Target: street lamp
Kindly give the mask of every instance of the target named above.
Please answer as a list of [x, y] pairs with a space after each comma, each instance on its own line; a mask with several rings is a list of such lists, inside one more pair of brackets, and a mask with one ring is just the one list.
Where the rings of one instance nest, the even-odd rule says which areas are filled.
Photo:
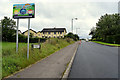
[[72, 32], [73, 34], [73, 20], [77, 20], [79, 18], [72, 18], [71, 22], [71, 26]]

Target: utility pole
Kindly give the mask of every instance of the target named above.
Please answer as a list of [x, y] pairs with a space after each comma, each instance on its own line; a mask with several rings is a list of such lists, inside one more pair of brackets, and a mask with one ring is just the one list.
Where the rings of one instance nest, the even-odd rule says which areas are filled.
[[71, 30], [73, 34], [73, 20], [77, 20], [79, 18], [72, 18], [71, 21]]
[[71, 21], [71, 30], [73, 34], [73, 18]]

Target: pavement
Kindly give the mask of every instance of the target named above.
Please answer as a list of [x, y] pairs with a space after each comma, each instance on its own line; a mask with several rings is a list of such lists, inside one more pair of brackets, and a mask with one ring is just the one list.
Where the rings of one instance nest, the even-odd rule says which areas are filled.
[[[77, 52], [74, 60], [72, 66], [70, 73], [68, 78], [71, 80], [73, 79], [71, 78], [77, 78], [79, 80], [101, 80], [102, 77], [103, 78], [107, 78], [103, 80], [114, 80], [112, 79], [114, 78], [118, 78], [118, 47], [113, 47], [102, 45], [96, 43], [90, 42], [82, 42], [82, 44], [78, 46]], [[95, 79], [96, 78], [100, 78], [100, 79]], [[115, 80], [117, 80], [117, 79], [113, 79]], [[91, 78], [92, 78], [94, 79], [90, 79]], [[108, 78], [110, 79], [107, 79]]]
[[48, 57], [34, 64], [27, 68], [26, 68], [23, 70], [9, 77], [8, 78], [8, 79], [13, 78], [30, 78], [28, 79], [33, 78], [31, 79], [36, 78], [61, 78], [63, 75], [64, 71], [65, 71], [67, 66], [71, 59], [75, 51], [78, 46], [78, 42], [75, 43], [70, 45], [62, 49], [61, 50], [56, 52]]

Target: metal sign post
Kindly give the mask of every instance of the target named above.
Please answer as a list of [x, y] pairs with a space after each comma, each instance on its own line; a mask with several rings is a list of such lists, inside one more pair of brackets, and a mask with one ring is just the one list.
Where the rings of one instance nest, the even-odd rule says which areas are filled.
[[16, 54], [18, 51], [18, 31], [19, 23], [19, 19], [26, 18], [28, 18], [28, 39], [27, 43], [28, 41], [27, 48], [27, 59], [29, 59], [29, 36], [30, 22], [30, 18], [34, 18], [35, 16], [35, 4], [33, 3], [27, 3], [25, 4], [13, 4], [13, 18], [16, 19], [17, 19], [17, 23], [16, 34]]
[[30, 18], [28, 18], [28, 39], [27, 43], [28, 41], [27, 50], [27, 59], [29, 59], [29, 35], [30, 31], [29, 33], [30, 25]]
[[17, 25], [16, 36], [16, 53], [18, 53], [18, 31], [19, 23], [19, 19], [17, 19]]

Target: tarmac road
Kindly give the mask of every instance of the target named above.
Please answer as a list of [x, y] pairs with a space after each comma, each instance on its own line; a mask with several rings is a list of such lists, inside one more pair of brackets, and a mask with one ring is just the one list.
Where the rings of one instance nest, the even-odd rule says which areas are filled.
[[69, 78], [118, 78], [118, 47], [113, 47], [102, 45], [96, 43], [90, 42], [83, 42], [81, 43], [83, 44], [79, 45], [74, 61], [69, 75]]

